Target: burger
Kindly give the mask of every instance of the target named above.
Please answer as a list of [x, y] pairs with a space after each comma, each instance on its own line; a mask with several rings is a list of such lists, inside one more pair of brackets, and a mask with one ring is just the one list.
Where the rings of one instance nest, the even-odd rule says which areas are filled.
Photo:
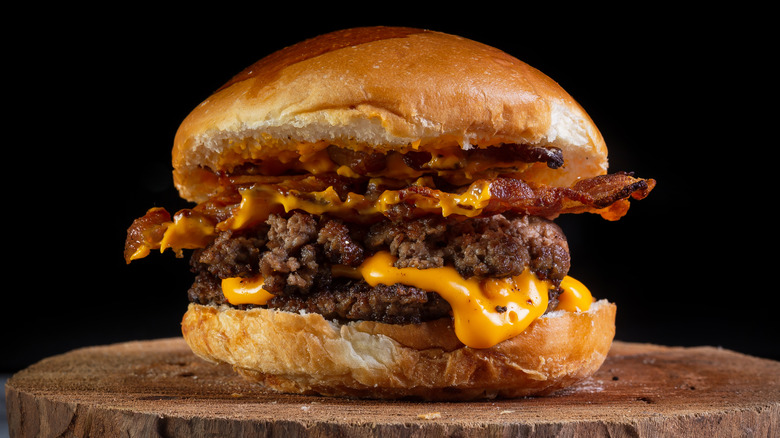
[[553, 220], [561, 214], [590, 213], [615, 221], [627, 213], [630, 200], [645, 198], [656, 183], [624, 172], [607, 173], [607, 150], [602, 135], [582, 107], [552, 79], [501, 50], [454, 35], [412, 28], [368, 27], [336, 31], [278, 50], [237, 74], [192, 111], [176, 132], [172, 153], [173, 180], [181, 197], [193, 205], [173, 213], [153, 207], [129, 226], [124, 255], [128, 263], [158, 251], [189, 257], [194, 281], [188, 292], [190, 304], [182, 320], [182, 335], [194, 353], [207, 361], [229, 364], [239, 374], [273, 392], [388, 399], [457, 400], [546, 395], [593, 375], [603, 362], [614, 338], [616, 305], [594, 297], [585, 285], [568, 276], [571, 260], [566, 236]]

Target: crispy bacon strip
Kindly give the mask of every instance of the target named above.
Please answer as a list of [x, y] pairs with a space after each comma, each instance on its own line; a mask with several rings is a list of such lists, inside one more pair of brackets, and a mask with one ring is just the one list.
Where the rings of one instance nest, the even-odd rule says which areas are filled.
[[145, 215], [134, 220], [132, 224], [127, 231], [127, 236], [124, 251], [125, 262], [130, 263], [133, 257], [138, 255], [138, 251], [146, 251], [147, 248], [162, 240], [164, 232], [167, 228], [167, 223], [171, 221], [171, 215], [163, 208], [156, 207], [148, 210]]
[[[490, 196], [486, 204], [479, 203], [481, 211], [473, 209], [472, 204], [461, 207], [482, 216], [510, 212], [552, 218], [560, 214], [589, 212], [599, 214], [607, 220], [616, 220], [625, 215], [629, 207], [629, 199], [644, 199], [655, 186], [655, 180], [636, 178], [630, 174], [622, 172], [581, 180], [570, 187], [551, 187], [543, 185], [533, 185], [518, 179], [502, 178], [475, 181], [471, 187], [478, 187], [481, 192], [483, 187], [489, 187]], [[398, 186], [392, 181], [374, 187], [370, 185], [361, 187], [349, 178], [308, 176], [256, 183], [269, 193], [275, 192], [285, 196], [294, 196], [314, 206], [331, 205], [330, 213], [352, 222], [373, 222], [385, 216], [394, 219], [412, 218], [422, 214], [432, 214], [431, 208], [417, 208], [421, 205], [437, 206], [436, 201], [459, 192], [448, 192], [426, 185], [414, 185]], [[124, 256], [128, 262], [135, 257], [142, 257], [151, 249], [158, 248], [172, 217], [162, 208], [154, 208], [133, 223], [128, 232]], [[195, 216], [207, 218], [207, 222], [216, 224], [228, 219], [242, 200], [235, 186], [228, 186], [225, 192], [191, 209], [181, 210], [177, 215]], [[381, 213], [375, 211], [368, 216], [358, 216], [357, 212], [363, 210], [371, 211], [369, 207], [381, 196], [384, 190], [394, 190], [398, 195], [399, 204], [392, 204]], [[321, 193], [330, 188], [338, 194], [339, 199], [318, 197], [317, 192]], [[358, 194], [357, 199], [346, 202], [349, 192]]]
[[470, 152], [471, 159], [482, 159], [489, 158], [497, 162], [504, 162], [519, 161], [528, 163], [539, 162], [546, 163], [549, 168], [554, 169], [560, 168], [565, 163], [561, 148], [551, 147], [544, 147], [521, 144], [505, 144], [499, 147], [493, 147], [482, 149], [475, 149]]
[[632, 175], [624, 172], [604, 175], [582, 180], [569, 187], [532, 186], [522, 180], [503, 178], [497, 179], [490, 184], [491, 196], [490, 206], [486, 209], [492, 213], [507, 211], [513, 211], [537, 216], [552, 217], [560, 214], [588, 212], [601, 214], [607, 220], [617, 220], [627, 212], [629, 197], [638, 200], [645, 198], [655, 186], [655, 180], [636, 178]]
[[[655, 186], [655, 180], [638, 178], [629, 173], [620, 172], [581, 180], [570, 187], [553, 187], [542, 185], [533, 185], [519, 179], [507, 178], [497, 178], [489, 181], [491, 196], [489, 204], [483, 211], [483, 215], [512, 211], [517, 213], [548, 217], [554, 217], [560, 214], [589, 212], [599, 214], [607, 220], [617, 220], [627, 213], [630, 199], [640, 200], [646, 197]], [[319, 192], [332, 186], [343, 200], [349, 192], [361, 193], [351, 179], [335, 177], [308, 177], [294, 180], [281, 181], [271, 185], [277, 192], [286, 194], [296, 192], [304, 198], [306, 193]], [[390, 183], [386, 186], [364, 188], [362, 192], [368, 199], [375, 199], [385, 190], [397, 190], [401, 202], [400, 206], [411, 207], [404, 209], [391, 209], [387, 215], [398, 219], [415, 215], [414, 203], [419, 201], [421, 197], [434, 199], [444, 191], [425, 185], [411, 185], [400, 187]]]

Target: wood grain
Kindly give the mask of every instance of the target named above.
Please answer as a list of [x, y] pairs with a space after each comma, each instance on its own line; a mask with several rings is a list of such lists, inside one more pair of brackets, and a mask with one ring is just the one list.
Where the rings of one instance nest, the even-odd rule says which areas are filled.
[[459, 436], [589, 436], [634, 437], [685, 436], [689, 437], [748, 436], [776, 437], [780, 435], [780, 362], [757, 358], [714, 347], [685, 348], [616, 342], [605, 364], [596, 375], [578, 385], [548, 397], [461, 403], [422, 403], [411, 401], [375, 401], [269, 394], [236, 376], [229, 367], [212, 365], [195, 357], [181, 339], [160, 339], [86, 348], [48, 358], [12, 376], [6, 384], [8, 419], [12, 437], [87, 436], [371, 436], [396, 437]]

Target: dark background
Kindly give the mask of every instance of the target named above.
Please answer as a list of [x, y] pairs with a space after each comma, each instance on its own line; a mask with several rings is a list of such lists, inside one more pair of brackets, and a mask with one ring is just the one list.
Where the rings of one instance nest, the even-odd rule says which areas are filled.
[[626, 218], [614, 223], [589, 214], [561, 218], [574, 259], [571, 274], [586, 283], [596, 296], [618, 303], [617, 340], [687, 346], [714, 345], [779, 361], [777, 309], [780, 302], [773, 271], [776, 261], [774, 163], [770, 155], [774, 123], [762, 103], [772, 98], [767, 39], [738, 26], [744, 20], [730, 11], [687, 14], [661, 8], [631, 12], [616, 10], [509, 10], [493, 4], [487, 12], [452, 6], [425, 13], [395, 3], [396, 13], [369, 7], [321, 10], [299, 6], [286, 11], [215, 9], [197, 11], [192, 15], [160, 15], [159, 11], [48, 11], [50, 22], [27, 27], [10, 42], [6, 62], [6, 105], [12, 112], [6, 123], [4, 170], [6, 192], [2, 216], [6, 238], [1, 326], [6, 346], [0, 360], [0, 373], [12, 373], [48, 356], [84, 346], [178, 335], [191, 277], [185, 261], [168, 252], [126, 265], [121, 257], [126, 228], [152, 205], [174, 210], [186, 206], [174, 191], [170, 175], [170, 150], [176, 128], [190, 110], [239, 70], [274, 50], [327, 31], [359, 25], [401, 25], [421, 27], [462, 35], [502, 49], [549, 74], [583, 105], [600, 128], [610, 149], [610, 169], [631, 171], [659, 182], [649, 199], [634, 203]]

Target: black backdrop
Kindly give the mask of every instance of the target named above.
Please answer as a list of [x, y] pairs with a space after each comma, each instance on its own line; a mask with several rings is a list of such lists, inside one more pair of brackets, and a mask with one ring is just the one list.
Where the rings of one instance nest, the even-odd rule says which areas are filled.
[[627, 14], [621, 11], [542, 11], [493, 9], [489, 12], [454, 10], [445, 15], [399, 8], [398, 15], [371, 9], [348, 18], [337, 10], [231, 11], [209, 10], [190, 16], [160, 15], [156, 12], [100, 11], [95, 19], [80, 19], [81, 11], [66, 10], [54, 23], [25, 29], [42, 37], [37, 43], [21, 35], [11, 46], [6, 89], [13, 110], [5, 152], [6, 195], [3, 218], [7, 244], [1, 326], [8, 346], [0, 361], [0, 372], [14, 372], [42, 358], [83, 346], [180, 335], [179, 323], [186, 306], [186, 289], [191, 281], [186, 262], [167, 253], [126, 265], [121, 257], [126, 227], [153, 205], [175, 210], [186, 205], [175, 194], [170, 177], [170, 150], [176, 127], [191, 109], [240, 69], [274, 50], [327, 31], [358, 25], [407, 25], [455, 33], [496, 46], [542, 70], [558, 82], [583, 105], [601, 129], [609, 147], [611, 168], [657, 179], [659, 185], [647, 200], [635, 202], [625, 219], [611, 223], [589, 214], [561, 218], [574, 258], [571, 274], [589, 285], [595, 295], [618, 303], [617, 339], [671, 345], [713, 345], [780, 360], [780, 350], [776, 345], [778, 295], [772, 274], [776, 258], [773, 211], [773, 176], [765, 133], [772, 125], [760, 104], [770, 93], [761, 51], [765, 40], [735, 30], [733, 17], [669, 15], [661, 10]]

